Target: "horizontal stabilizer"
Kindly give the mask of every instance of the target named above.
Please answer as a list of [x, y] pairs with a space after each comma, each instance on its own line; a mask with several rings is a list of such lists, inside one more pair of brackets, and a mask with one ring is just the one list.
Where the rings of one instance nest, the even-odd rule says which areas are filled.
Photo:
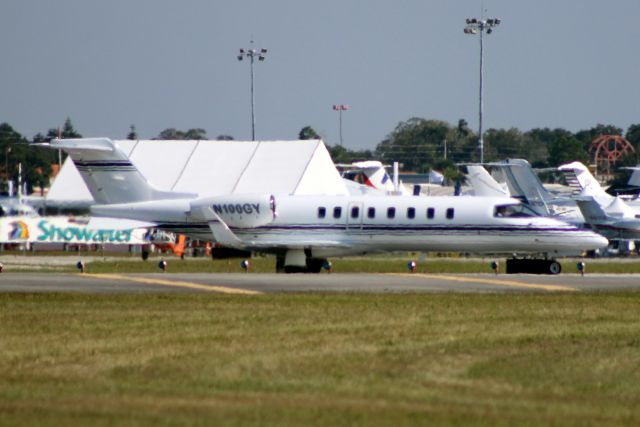
[[608, 216], [606, 212], [602, 208], [596, 201], [593, 197], [582, 197], [576, 198], [576, 202], [583, 215], [585, 219], [588, 223], [596, 223], [606, 221]]

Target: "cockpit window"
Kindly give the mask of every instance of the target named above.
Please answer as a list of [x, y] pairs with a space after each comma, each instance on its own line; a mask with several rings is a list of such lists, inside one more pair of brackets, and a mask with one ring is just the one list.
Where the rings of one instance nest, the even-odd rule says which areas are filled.
[[494, 217], [507, 217], [511, 218], [518, 217], [526, 217], [539, 216], [531, 208], [523, 204], [509, 204], [507, 205], [499, 205], [495, 207]]

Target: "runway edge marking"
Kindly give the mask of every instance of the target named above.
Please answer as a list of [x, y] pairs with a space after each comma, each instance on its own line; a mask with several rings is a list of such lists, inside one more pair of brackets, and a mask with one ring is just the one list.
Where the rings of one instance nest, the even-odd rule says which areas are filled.
[[490, 284], [511, 287], [515, 287], [536, 289], [540, 289], [550, 291], [562, 291], [579, 292], [579, 289], [560, 285], [535, 284], [508, 280], [488, 279], [475, 277], [471, 278], [458, 276], [442, 275], [418, 273], [388, 273], [392, 275], [407, 277], [414, 277], [434, 279], [439, 279], [453, 281], [472, 283]]
[[206, 285], [190, 282], [174, 280], [158, 279], [142, 277], [133, 277], [114, 274], [84, 274], [84, 276], [89, 277], [114, 280], [135, 282], [139, 283], [157, 285], [175, 287], [180, 287], [207, 291], [230, 294], [255, 295], [259, 295], [263, 292], [258, 291], [213, 285]]

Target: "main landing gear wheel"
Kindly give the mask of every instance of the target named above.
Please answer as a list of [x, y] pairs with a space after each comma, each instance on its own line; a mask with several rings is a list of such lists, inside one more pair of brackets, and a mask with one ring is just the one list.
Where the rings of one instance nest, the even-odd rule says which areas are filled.
[[560, 273], [561, 271], [561, 264], [556, 261], [551, 261], [549, 264], [549, 271], [548, 269], [549, 274], [556, 275]]

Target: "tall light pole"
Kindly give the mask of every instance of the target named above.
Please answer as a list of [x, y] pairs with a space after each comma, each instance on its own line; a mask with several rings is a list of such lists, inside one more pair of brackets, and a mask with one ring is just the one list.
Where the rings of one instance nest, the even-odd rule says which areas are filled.
[[339, 128], [340, 142], [340, 146], [343, 146], [343, 142], [342, 123], [342, 112], [348, 110], [349, 110], [350, 106], [341, 104], [339, 105], [333, 105], [333, 110], [339, 112]]
[[259, 50], [253, 48], [253, 40], [251, 40], [251, 46], [249, 49], [239, 48], [239, 54], [237, 58], [240, 62], [246, 57], [250, 59], [251, 90], [251, 108], [252, 130], [252, 140], [255, 141], [255, 111], [254, 88], [254, 61], [256, 57], [260, 61], [264, 61], [267, 51], [268, 50], [263, 48]]
[[484, 160], [483, 123], [483, 58], [484, 52], [483, 35], [484, 33], [491, 34], [494, 28], [501, 23], [501, 20], [497, 18], [486, 19], [468, 18], [465, 20], [467, 25], [464, 30], [464, 33], [474, 35], [479, 33], [480, 45], [480, 60], [479, 83], [479, 138], [480, 160], [482, 164]]

